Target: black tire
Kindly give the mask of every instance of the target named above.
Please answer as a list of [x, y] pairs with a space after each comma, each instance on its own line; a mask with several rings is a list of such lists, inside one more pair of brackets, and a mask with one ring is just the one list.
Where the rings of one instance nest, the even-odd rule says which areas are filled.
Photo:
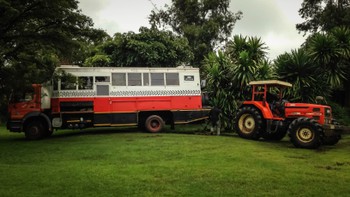
[[248, 106], [244, 106], [238, 110], [236, 117], [235, 124], [236, 129], [239, 136], [243, 138], [248, 139], [258, 140], [260, 137], [263, 126], [263, 120], [261, 115], [257, 109], [253, 107]]
[[301, 117], [302, 118], [295, 119], [290, 125], [288, 130], [290, 137], [290, 139], [294, 146], [298, 148], [302, 148], [313, 149], [317, 148], [321, 145], [322, 133], [322, 129], [321, 125], [314, 120], [309, 118]]
[[334, 145], [338, 143], [341, 138], [341, 135], [336, 135], [332, 136], [328, 136], [326, 138], [326, 136], [324, 137], [322, 142], [323, 142], [324, 145]]
[[148, 117], [145, 122], [145, 127], [147, 131], [153, 133], [157, 133], [163, 130], [164, 128], [165, 123], [163, 119], [160, 116], [156, 115], [152, 115]]
[[45, 131], [42, 122], [38, 121], [33, 121], [29, 123], [28, 124], [25, 128], [25, 135], [26, 139], [31, 140], [37, 140], [43, 138], [44, 136]]
[[287, 128], [283, 127], [282, 128], [278, 128], [278, 130], [276, 132], [272, 133], [268, 133], [266, 132], [263, 134], [262, 135], [263, 138], [268, 141], [279, 141], [283, 139], [286, 135], [287, 131]]

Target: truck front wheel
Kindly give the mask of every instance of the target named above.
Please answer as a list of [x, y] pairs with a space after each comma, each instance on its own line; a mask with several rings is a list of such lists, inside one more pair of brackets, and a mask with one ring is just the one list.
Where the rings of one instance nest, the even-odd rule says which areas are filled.
[[313, 149], [317, 148], [321, 145], [322, 131], [322, 127], [315, 120], [308, 118], [298, 118], [293, 121], [290, 125], [288, 129], [291, 141], [295, 147], [302, 148]]
[[145, 124], [146, 130], [152, 133], [156, 133], [161, 131], [162, 130], [163, 130], [165, 124], [163, 120], [160, 116], [156, 115], [152, 115], [150, 116], [146, 119]]
[[25, 128], [25, 137], [30, 140], [36, 140], [41, 139], [44, 135], [44, 128], [43, 124], [39, 121], [33, 121], [29, 123], [28, 124]]

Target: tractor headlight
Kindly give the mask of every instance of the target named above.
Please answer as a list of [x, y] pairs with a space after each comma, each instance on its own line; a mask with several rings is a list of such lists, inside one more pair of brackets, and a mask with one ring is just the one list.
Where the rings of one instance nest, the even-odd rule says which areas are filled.
[[331, 109], [327, 108], [325, 110], [325, 115], [326, 117], [330, 117], [331, 115]]

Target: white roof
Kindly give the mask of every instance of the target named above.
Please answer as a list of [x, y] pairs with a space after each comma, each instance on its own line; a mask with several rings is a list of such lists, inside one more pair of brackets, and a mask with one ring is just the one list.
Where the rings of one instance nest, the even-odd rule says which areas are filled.
[[252, 81], [248, 84], [251, 85], [266, 85], [264, 84], [271, 85], [275, 85], [288, 87], [292, 87], [292, 84], [291, 84], [287, 82], [276, 80], [263, 80], [259, 81]]

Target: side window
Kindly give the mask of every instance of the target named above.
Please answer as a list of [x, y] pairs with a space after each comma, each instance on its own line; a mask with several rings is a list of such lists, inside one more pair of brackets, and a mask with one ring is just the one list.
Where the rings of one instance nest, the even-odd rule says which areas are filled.
[[76, 77], [70, 76], [63, 76], [61, 79], [61, 90], [76, 90]]
[[179, 85], [179, 74], [177, 73], [166, 73], [166, 85]]
[[141, 77], [141, 73], [128, 73], [128, 86], [141, 86], [142, 84]]
[[151, 85], [154, 86], [159, 86], [164, 85], [164, 73], [151, 73]]
[[96, 87], [98, 97], [99, 96], [108, 96], [109, 94], [109, 85], [97, 85]]
[[126, 86], [126, 73], [112, 73], [112, 85], [115, 86]]
[[150, 85], [149, 80], [149, 73], [143, 73], [143, 86], [149, 86]]
[[110, 76], [96, 76], [95, 78], [95, 82], [110, 82]]
[[93, 78], [92, 76], [90, 77], [78, 77], [78, 89], [81, 90], [89, 90], [93, 89]]

